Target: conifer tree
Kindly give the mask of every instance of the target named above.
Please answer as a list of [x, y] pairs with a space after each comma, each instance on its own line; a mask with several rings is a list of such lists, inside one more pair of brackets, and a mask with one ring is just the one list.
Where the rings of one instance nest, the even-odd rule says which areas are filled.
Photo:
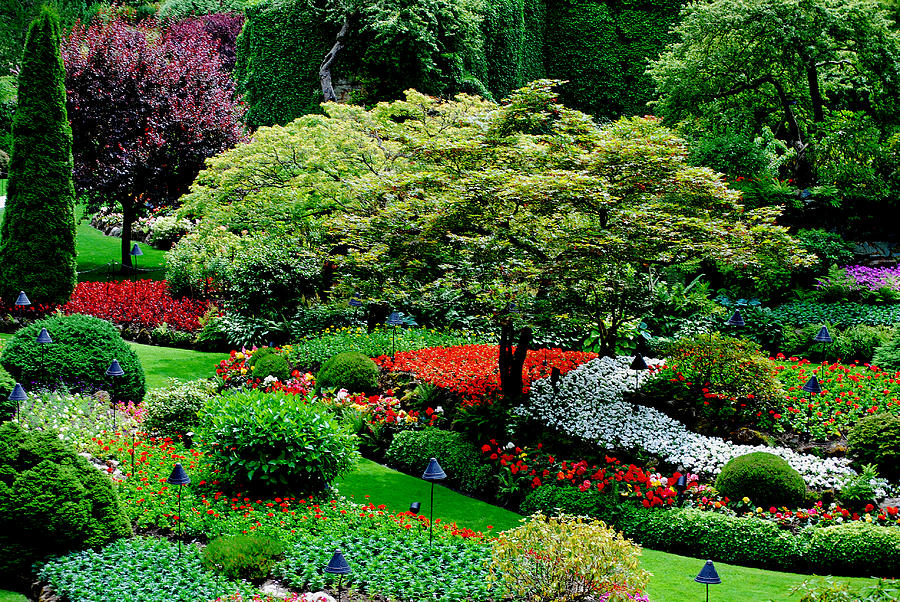
[[60, 34], [57, 17], [46, 7], [29, 27], [19, 79], [18, 105], [13, 122], [13, 146], [10, 163], [6, 208], [0, 233], [0, 297], [10, 305], [20, 290], [25, 290], [33, 303], [63, 303], [68, 300], [76, 281], [76, 266], [72, 145], [72, 134], [66, 110], [65, 71], [60, 52]]

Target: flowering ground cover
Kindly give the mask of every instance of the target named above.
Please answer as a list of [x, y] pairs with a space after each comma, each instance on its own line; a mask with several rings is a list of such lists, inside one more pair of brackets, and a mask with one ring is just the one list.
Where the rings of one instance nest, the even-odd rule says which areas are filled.
[[[786, 385], [787, 393], [783, 410], [774, 413], [775, 422], [783, 428], [809, 434], [817, 439], [825, 439], [831, 436], [847, 433], [848, 428], [864, 416], [878, 412], [889, 412], [900, 415], [900, 372], [888, 372], [871, 365], [830, 363], [817, 364], [795, 357], [786, 358], [782, 353], [775, 357], [778, 378]], [[800, 389], [815, 374], [823, 392], [819, 394], [812, 395]]]
[[[413, 373], [420, 380], [454, 392], [461, 396], [464, 405], [475, 405], [500, 391], [500, 379], [498, 368], [499, 347], [495, 345], [478, 344], [447, 347], [431, 347], [414, 351], [397, 353], [393, 358], [385, 355], [375, 358], [376, 363], [386, 370]], [[565, 374], [580, 365], [598, 356], [594, 353], [545, 349], [528, 351], [523, 372], [523, 390], [526, 394], [535, 380], [549, 377], [553, 368], [558, 368], [561, 374]]]
[[843, 267], [844, 272], [855, 287], [859, 289], [866, 289], [872, 291], [876, 291], [882, 288], [888, 288], [900, 291], [900, 266], [893, 266], [871, 267], [860, 265], [848, 265]]

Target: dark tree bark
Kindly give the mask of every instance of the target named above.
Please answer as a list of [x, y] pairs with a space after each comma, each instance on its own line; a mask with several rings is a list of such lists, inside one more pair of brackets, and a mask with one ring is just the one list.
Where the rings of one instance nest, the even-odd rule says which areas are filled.
[[342, 26], [337, 35], [335, 43], [323, 60], [320, 66], [319, 71], [320, 78], [323, 96], [325, 102], [337, 101], [337, 97], [334, 91], [332, 81], [331, 68], [339, 53], [344, 46], [343, 42], [349, 28], [349, 20], [345, 16]]
[[514, 331], [509, 323], [505, 323], [501, 329], [501, 334], [498, 363], [500, 378], [501, 390], [506, 404], [512, 404], [521, 397], [522, 391], [523, 372], [524, 364], [532, 337], [532, 330], [528, 327], [522, 329], [519, 333], [519, 339], [517, 345], [513, 346]]

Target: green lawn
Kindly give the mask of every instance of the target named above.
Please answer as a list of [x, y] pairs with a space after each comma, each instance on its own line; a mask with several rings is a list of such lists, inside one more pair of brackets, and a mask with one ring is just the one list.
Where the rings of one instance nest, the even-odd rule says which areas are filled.
[[[117, 271], [108, 275], [108, 270], [118, 269], [118, 263], [121, 257], [121, 239], [107, 236], [90, 226], [88, 221], [77, 223], [76, 231], [77, 270], [79, 274], [78, 281], [103, 281], [108, 277], [113, 280], [120, 280], [124, 277]], [[165, 251], [154, 249], [145, 243], [138, 243], [144, 255], [137, 257], [137, 266], [140, 271], [127, 277], [130, 279], [150, 279], [159, 280], [165, 278], [164, 265]], [[0, 220], [2, 220], [4, 209], [0, 209]], [[80, 207], [76, 211], [76, 216], [80, 216]], [[112, 262], [116, 262], [115, 266], [107, 267]]]
[[0, 602], [27, 602], [28, 598], [18, 593], [13, 592], [4, 590], [0, 590]]

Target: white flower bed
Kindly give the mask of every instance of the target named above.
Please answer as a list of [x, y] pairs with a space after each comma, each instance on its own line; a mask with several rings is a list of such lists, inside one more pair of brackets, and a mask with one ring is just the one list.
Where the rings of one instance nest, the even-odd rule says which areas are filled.
[[687, 470], [710, 476], [718, 473], [727, 461], [734, 457], [756, 451], [764, 451], [781, 456], [804, 477], [808, 485], [815, 487], [837, 487], [847, 475], [856, 474], [849, 466], [849, 460], [831, 458], [823, 459], [784, 448], [733, 444], [720, 438], [706, 436], [691, 432], [681, 423], [654, 409], [623, 402], [623, 393], [636, 390], [636, 383], [650, 379], [649, 371], [636, 372], [628, 369], [632, 357], [607, 358], [603, 357], [584, 364], [560, 378], [556, 394], [549, 379], [541, 379], [533, 384], [528, 406], [519, 408], [520, 412], [568, 434], [597, 442], [599, 446], [613, 448], [640, 448], [673, 464], [680, 464]]

